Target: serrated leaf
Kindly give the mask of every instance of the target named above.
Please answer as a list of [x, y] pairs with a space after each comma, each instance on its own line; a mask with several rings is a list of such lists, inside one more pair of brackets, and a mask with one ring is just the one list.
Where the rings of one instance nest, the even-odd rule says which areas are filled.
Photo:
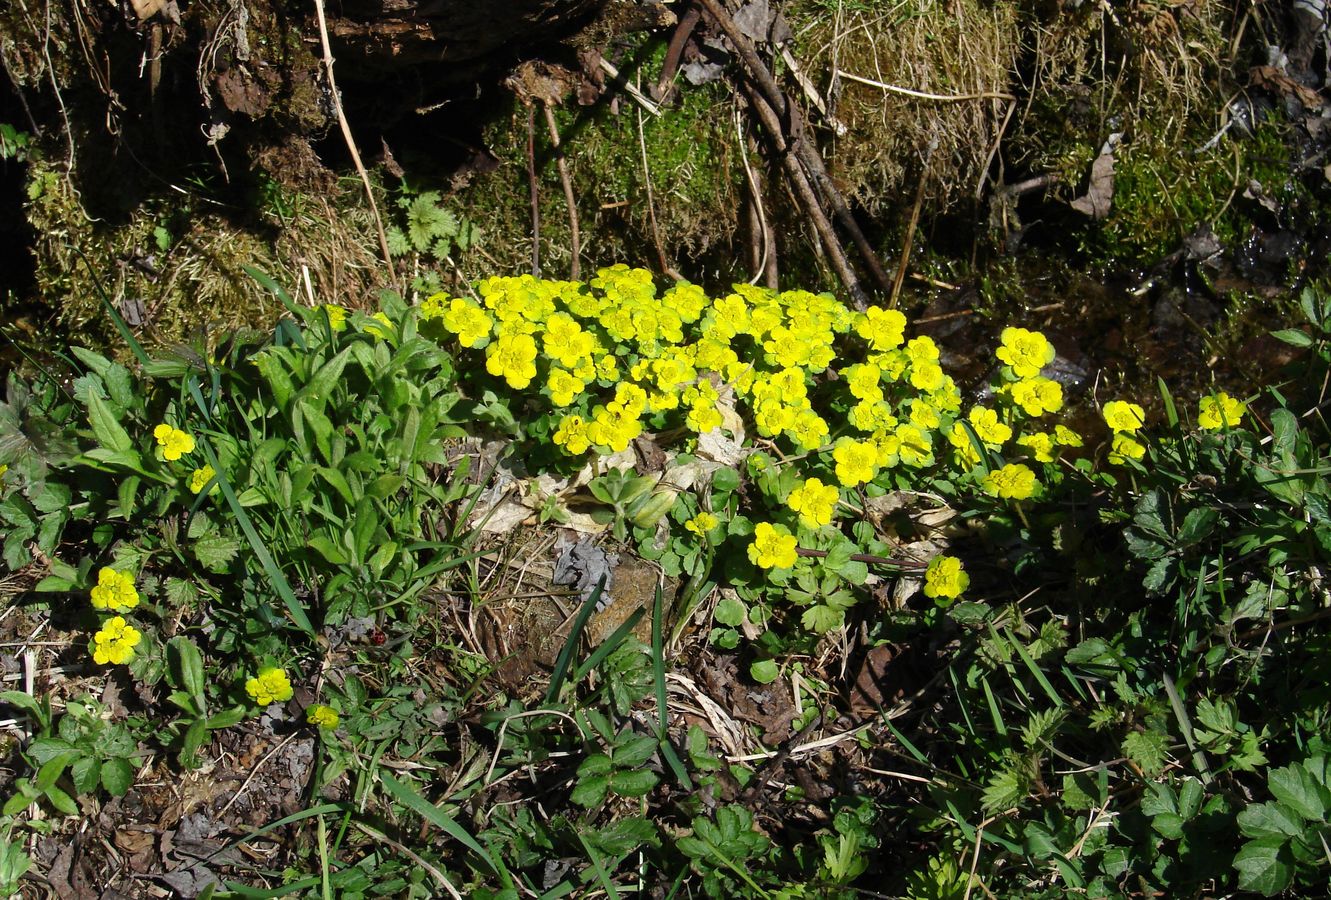
[[621, 819], [602, 829], [585, 831], [582, 836], [595, 847], [612, 856], [622, 856], [642, 846], [659, 844], [656, 827], [644, 817], [637, 816]]
[[1005, 770], [996, 774], [989, 779], [982, 797], [982, 803], [985, 810], [991, 812], [1005, 810], [1017, 805], [1027, 793], [1026, 783], [1019, 773], [1013, 770]]
[[126, 452], [132, 449], [133, 443], [130, 437], [111, 410], [106, 401], [96, 394], [89, 392], [87, 399], [87, 405], [90, 425], [99, 444], [104, 448], [113, 452]]
[[1315, 821], [1322, 820], [1331, 804], [1331, 791], [1317, 781], [1311, 772], [1298, 764], [1270, 770], [1268, 777], [1268, 785], [1275, 799], [1308, 820]]
[[609, 788], [609, 775], [598, 775], [587, 778], [580, 778], [570, 797], [572, 802], [586, 808], [591, 808], [600, 804], [604, 799]]
[[179, 608], [191, 606], [197, 601], [199, 594], [198, 588], [193, 582], [170, 576], [165, 583], [164, 590], [167, 601], [173, 608]]
[[71, 779], [78, 794], [85, 795], [94, 793], [100, 785], [102, 768], [101, 763], [94, 757], [85, 757], [76, 761], [70, 768]]
[[1208, 537], [1220, 519], [1219, 511], [1210, 507], [1201, 507], [1188, 512], [1179, 530], [1178, 539], [1182, 545], [1192, 545], [1198, 543]]
[[197, 561], [208, 571], [220, 574], [226, 572], [230, 563], [238, 554], [241, 544], [233, 538], [223, 535], [207, 535], [196, 540], [191, 549]]
[[635, 768], [642, 765], [655, 754], [659, 746], [658, 738], [647, 736], [639, 736], [613, 749], [613, 760], [615, 767], [623, 769]]
[[642, 797], [651, 791], [659, 781], [659, 776], [651, 770], [641, 770], [625, 770], [617, 771], [610, 776], [610, 789], [618, 795], [628, 797]]
[[1166, 735], [1153, 731], [1138, 732], [1133, 730], [1123, 739], [1121, 748], [1124, 756], [1134, 761], [1147, 777], [1153, 777], [1163, 772], [1168, 758]]
[[1239, 873], [1239, 889], [1253, 891], [1269, 897], [1280, 893], [1290, 885], [1293, 875], [1293, 860], [1288, 847], [1283, 839], [1271, 837], [1250, 841], [1243, 846], [1235, 857], [1233, 865]]
[[1280, 838], [1300, 836], [1304, 831], [1304, 819], [1297, 813], [1280, 803], [1269, 802], [1250, 806], [1238, 813], [1236, 820], [1241, 832], [1246, 836], [1252, 838]]
[[101, 784], [112, 797], [120, 797], [125, 795], [133, 783], [134, 769], [125, 758], [115, 757], [105, 761], [101, 768]]
[[608, 755], [601, 753], [589, 755], [580, 765], [577, 771], [579, 778], [608, 774], [613, 768], [613, 763]]

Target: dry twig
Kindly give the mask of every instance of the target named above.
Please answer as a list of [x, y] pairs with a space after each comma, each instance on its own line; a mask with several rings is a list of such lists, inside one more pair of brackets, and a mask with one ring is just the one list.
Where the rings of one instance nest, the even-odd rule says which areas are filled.
[[543, 107], [557, 166], [565, 196], [570, 220], [571, 252], [572, 258], [570, 274], [571, 280], [576, 281], [580, 280], [580, 228], [575, 196], [562, 148], [554, 114], [548, 102]]

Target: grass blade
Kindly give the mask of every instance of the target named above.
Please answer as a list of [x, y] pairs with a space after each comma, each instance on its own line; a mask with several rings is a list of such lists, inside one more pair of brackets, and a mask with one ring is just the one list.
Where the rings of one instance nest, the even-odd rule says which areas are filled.
[[216, 481], [260, 563], [275, 589], [283, 600], [294, 624], [309, 636], [314, 637], [316, 633], [304, 609], [282, 571], [277, 565], [239, 500], [206, 437], [200, 435], [198, 441], [209, 465], [214, 469]]
[[427, 801], [409, 786], [402, 783], [386, 772], [380, 772], [380, 781], [394, 798], [452, 837], [477, 854], [490, 870], [498, 874], [494, 861], [486, 850], [455, 820], [441, 809]]
[[617, 648], [632, 631], [646, 610], [639, 608], [632, 613], [616, 630], [601, 643], [590, 657], [576, 669], [572, 679], [575, 684], [581, 682], [585, 675], [595, 668], [612, 652]]
[[661, 753], [681, 787], [687, 791], [692, 791], [693, 785], [668, 735], [668, 711], [663, 648], [663, 593], [659, 580], [655, 592], [652, 612], [651, 651], [656, 699], [659, 713], [657, 735]]
[[557, 659], [556, 664], [544, 702], [548, 706], [556, 703], [570, 665], [573, 654], [581, 638], [585, 625], [596, 608], [605, 587], [606, 577], [603, 575], [584, 602], [574, 621], [568, 637]]

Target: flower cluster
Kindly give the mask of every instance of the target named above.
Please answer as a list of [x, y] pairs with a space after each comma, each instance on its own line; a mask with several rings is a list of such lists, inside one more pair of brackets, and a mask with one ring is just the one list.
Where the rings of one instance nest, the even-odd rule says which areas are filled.
[[318, 704], [314, 704], [306, 708], [306, 722], [321, 729], [330, 730], [337, 728], [340, 721], [338, 713], [329, 706]]
[[192, 453], [195, 448], [195, 440], [192, 435], [168, 424], [164, 423], [157, 425], [152, 434], [162, 449], [163, 457], [169, 461], [179, 460], [183, 456]]
[[[967, 409], [955, 381], [943, 371], [938, 346], [927, 336], [910, 336], [904, 314], [877, 306], [855, 312], [831, 295], [738, 285], [722, 296], [710, 297], [696, 285], [681, 282], [659, 294], [650, 272], [620, 265], [601, 269], [589, 283], [546, 281], [527, 276], [490, 278], [477, 285], [477, 299], [435, 294], [420, 306], [423, 331], [483, 357], [485, 372], [513, 390], [526, 390], [544, 399], [552, 444], [569, 457], [619, 452], [644, 432], [677, 429], [700, 436], [734, 421], [791, 457], [805, 460], [795, 488], [785, 491], [783, 521], [757, 523], [748, 551], [751, 562], [763, 569], [791, 567], [798, 559], [799, 532], [834, 527], [841, 503], [867, 484], [888, 490], [937, 469], [949, 469], [949, 478], [1004, 500], [1024, 500], [1040, 490], [1035, 467], [1055, 463], [1062, 449], [1082, 445], [1079, 435], [1058, 423], [1042, 424], [1065, 404], [1062, 385], [1042, 373], [1056, 355], [1051, 342], [1040, 332], [1008, 327], [1001, 334], [999, 382], [987, 403]], [[688, 519], [684, 528], [701, 538], [718, 525], [710, 512]], [[937, 590], [950, 590], [966, 579], [948, 574]]]
[[[130, 625], [124, 617], [116, 615], [102, 623], [101, 628], [94, 634], [92, 653], [94, 662], [100, 665], [129, 663], [134, 654], [134, 649], [141, 641], [142, 633]], [[90, 600], [95, 609], [117, 613], [130, 610], [137, 606], [140, 600], [132, 575], [109, 567], [102, 567], [98, 574], [98, 583], [90, 590]]]
[[1107, 458], [1111, 464], [1122, 465], [1128, 460], [1139, 460], [1144, 456], [1146, 447], [1134, 437], [1145, 422], [1145, 413], [1143, 408], [1136, 404], [1119, 400], [1112, 400], [1103, 405], [1102, 414], [1112, 433], [1110, 451]]
[[287, 674], [282, 668], [268, 667], [259, 670], [256, 676], [248, 679], [245, 684], [245, 690], [258, 706], [267, 706], [275, 702], [285, 702], [293, 697], [293, 690]]
[[102, 567], [99, 572], [97, 585], [91, 589], [90, 596], [92, 604], [96, 609], [117, 612], [128, 610], [137, 606], [140, 600], [132, 575], [120, 572], [110, 567]]

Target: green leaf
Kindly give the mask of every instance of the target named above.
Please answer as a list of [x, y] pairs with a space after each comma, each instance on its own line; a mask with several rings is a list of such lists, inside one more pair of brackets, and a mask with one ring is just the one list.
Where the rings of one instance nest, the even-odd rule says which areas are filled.
[[714, 619], [719, 623], [726, 626], [737, 627], [743, 623], [747, 614], [747, 605], [736, 597], [727, 597], [718, 603], [714, 613]]
[[729, 493], [738, 489], [741, 483], [740, 474], [732, 468], [721, 468], [714, 472], [712, 478], [712, 490], [721, 493]]
[[453, 837], [478, 855], [491, 871], [496, 871], [493, 860], [483, 847], [445, 811], [428, 802], [408, 786], [402, 783], [386, 772], [381, 772], [380, 780], [395, 798], [419, 814], [429, 822]]
[[651, 770], [643, 769], [639, 770], [620, 770], [611, 775], [609, 785], [611, 790], [618, 795], [628, 797], [640, 797], [649, 793], [659, 780], [659, 776]]
[[52, 785], [44, 791], [44, 795], [53, 808], [67, 816], [76, 816], [80, 814], [79, 807], [72, 797], [61, 788]]
[[1147, 777], [1154, 777], [1163, 771], [1168, 758], [1167, 739], [1164, 734], [1154, 731], [1139, 732], [1133, 731], [1124, 738], [1122, 744], [1123, 754], [1137, 764]]
[[133, 442], [110, 409], [106, 402], [95, 393], [89, 393], [87, 397], [89, 420], [98, 443], [105, 449], [118, 453], [132, 450]]
[[1304, 821], [1302, 816], [1282, 804], [1269, 802], [1250, 806], [1238, 813], [1236, 820], [1242, 833], [1249, 838], [1277, 838], [1296, 837], [1304, 833]]
[[101, 774], [101, 764], [95, 757], [85, 757], [76, 761], [70, 768], [70, 775], [77, 793], [81, 795], [92, 794], [100, 786]]
[[801, 622], [804, 628], [812, 633], [821, 635], [840, 627], [844, 624], [844, 609], [835, 609], [822, 603], [807, 608], [801, 616]]
[[1272, 337], [1285, 343], [1295, 347], [1304, 348], [1311, 346], [1314, 342], [1312, 338], [1306, 333], [1299, 329], [1283, 329], [1270, 332]]
[[178, 636], [168, 641], [168, 648], [172, 655], [180, 681], [180, 685], [194, 703], [200, 715], [206, 708], [206, 688], [203, 659], [200, 650], [192, 640], [183, 636]]
[[1268, 785], [1274, 797], [1291, 810], [1311, 821], [1323, 820], [1331, 803], [1331, 791], [1317, 781], [1307, 769], [1299, 765], [1293, 765], [1269, 771]]
[[127, 520], [132, 519], [138, 488], [142, 481], [138, 475], [124, 477], [118, 486], [118, 503], [121, 516]]
[[610, 757], [603, 753], [597, 753], [589, 756], [580, 764], [577, 773], [579, 778], [608, 774], [614, 767]]
[[1219, 511], [1211, 507], [1202, 507], [1189, 511], [1185, 517], [1179, 531], [1178, 538], [1179, 542], [1184, 545], [1192, 545], [1200, 542], [1210, 535], [1220, 518]]
[[1288, 847], [1282, 838], [1269, 837], [1247, 842], [1234, 858], [1234, 866], [1239, 872], [1239, 890], [1253, 891], [1269, 897], [1284, 891], [1291, 883], [1293, 875], [1293, 861]]
[[101, 784], [112, 797], [120, 797], [125, 795], [133, 783], [134, 770], [125, 758], [115, 757], [105, 761], [101, 768]]
[[1273, 447], [1277, 455], [1284, 455], [1293, 452], [1298, 433], [1298, 424], [1296, 416], [1290, 410], [1283, 408], [1277, 408], [1270, 414], [1270, 422], [1273, 434]]
[[196, 540], [192, 546], [192, 552], [200, 564], [209, 571], [220, 574], [226, 572], [231, 561], [238, 555], [241, 545], [236, 539], [223, 535], [207, 535]]
[[315, 534], [308, 539], [309, 547], [319, 553], [328, 562], [334, 565], [341, 566], [347, 563], [348, 557], [341, 547], [325, 534]]
[[588, 778], [579, 779], [578, 783], [570, 795], [571, 802], [589, 809], [598, 805], [604, 800], [609, 788], [609, 775], [599, 775]]
[[761, 684], [769, 684], [776, 680], [780, 671], [775, 660], [771, 659], [755, 660], [750, 667], [750, 676], [757, 682]]
[[641, 766], [655, 754], [659, 745], [658, 738], [650, 736], [641, 736], [632, 739], [622, 745], [615, 748], [613, 752], [613, 762], [616, 767], [622, 769], [629, 769]]

